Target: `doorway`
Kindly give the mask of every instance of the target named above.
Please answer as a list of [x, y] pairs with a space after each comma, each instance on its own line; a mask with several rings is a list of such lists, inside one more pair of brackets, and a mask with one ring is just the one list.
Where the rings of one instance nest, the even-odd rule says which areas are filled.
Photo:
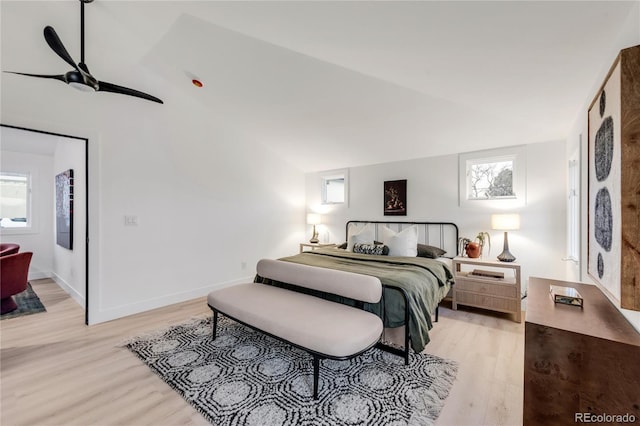
[[[30, 279], [50, 277], [80, 304], [85, 306], [85, 325], [89, 323], [89, 184], [88, 180], [89, 167], [88, 138], [80, 137], [9, 125], [0, 124], [0, 149], [1, 155], [0, 170], [4, 175], [12, 175], [27, 176], [29, 188], [25, 201], [24, 217], [15, 218], [0, 229], [0, 233], [3, 241], [11, 240], [20, 243], [26, 250], [35, 252], [30, 269]], [[73, 198], [72, 220], [74, 245], [69, 249], [56, 244], [54, 184], [56, 175], [73, 170]]]

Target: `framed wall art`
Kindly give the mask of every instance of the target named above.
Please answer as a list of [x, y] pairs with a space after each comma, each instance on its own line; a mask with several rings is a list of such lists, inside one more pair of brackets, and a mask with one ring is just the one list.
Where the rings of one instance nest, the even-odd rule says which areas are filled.
[[56, 243], [61, 246], [70, 250], [73, 250], [73, 170], [69, 169], [55, 176], [56, 212]]
[[407, 203], [406, 194], [407, 180], [384, 181], [384, 216], [407, 216]]
[[640, 45], [621, 51], [610, 70], [600, 90], [591, 104], [588, 115], [588, 273], [622, 308], [640, 310], [640, 254], [640, 158], [640, 144], [637, 139], [640, 129]]

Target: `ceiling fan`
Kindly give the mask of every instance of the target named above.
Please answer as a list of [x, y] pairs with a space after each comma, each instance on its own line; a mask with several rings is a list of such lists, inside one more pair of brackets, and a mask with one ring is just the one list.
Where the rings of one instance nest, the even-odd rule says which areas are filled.
[[90, 3], [94, 0], [79, 0], [81, 4], [81, 58], [80, 63], [76, 64], [64, 46], [53, 27], [47, 25], [44, 29], [44, 38], [51, 49], [61, 58], [66, 62], [73, 67], [73, 70], [61, 75], [45, 75], [6, 71], [4, 72], [33, 77], [59, 80], [73, 87], [82, 91], [92, 92], [97, 91], [108, 92], [132, 96], [163, 104], [163, 101], [156, 97], [136, 90], [97, 80], [90, 72], [85, 62], [84, 53], [84, 7], [85, 3]]

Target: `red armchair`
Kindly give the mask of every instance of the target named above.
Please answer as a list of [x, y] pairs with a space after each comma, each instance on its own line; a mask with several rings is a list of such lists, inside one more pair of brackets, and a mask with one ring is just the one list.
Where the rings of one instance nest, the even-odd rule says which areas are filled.
[[0, 243], [0, 257], [13, 254], [18, 253], [20, 247], [18, 244], [12, 243]]
[[26, 290], [27, 286], [28, 272], [30, 263], [33, 253], [31, 252], [24, 252], [0, 257], [0, 294], [1, 302], [0, 313], [4, 314], [19, 308], [12, 296]]

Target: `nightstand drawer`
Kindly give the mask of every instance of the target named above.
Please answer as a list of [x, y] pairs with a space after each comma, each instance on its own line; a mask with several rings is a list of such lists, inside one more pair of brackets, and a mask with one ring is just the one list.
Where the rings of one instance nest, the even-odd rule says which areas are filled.
[[481, 282], [476, 280], [472, 281], [461, 277], [456, 277], [453, 288], [457, 290], [463, 290], [469, 292], [473, 292], [504, 297], [508, 297], [515, 298], [520, 296], [517, 293], [517, 289], [515, 284], [507, 284], [489, 282], [488, 280]]
[[521, 301], [518, 299], [511, 299], [489, 296], [489, 295], [474, 293], [470, 293], [462, 291], [455, 291], [455, 299], [457, 303], [472, 306], [473, 306], [506, 312], [519, 312]]

